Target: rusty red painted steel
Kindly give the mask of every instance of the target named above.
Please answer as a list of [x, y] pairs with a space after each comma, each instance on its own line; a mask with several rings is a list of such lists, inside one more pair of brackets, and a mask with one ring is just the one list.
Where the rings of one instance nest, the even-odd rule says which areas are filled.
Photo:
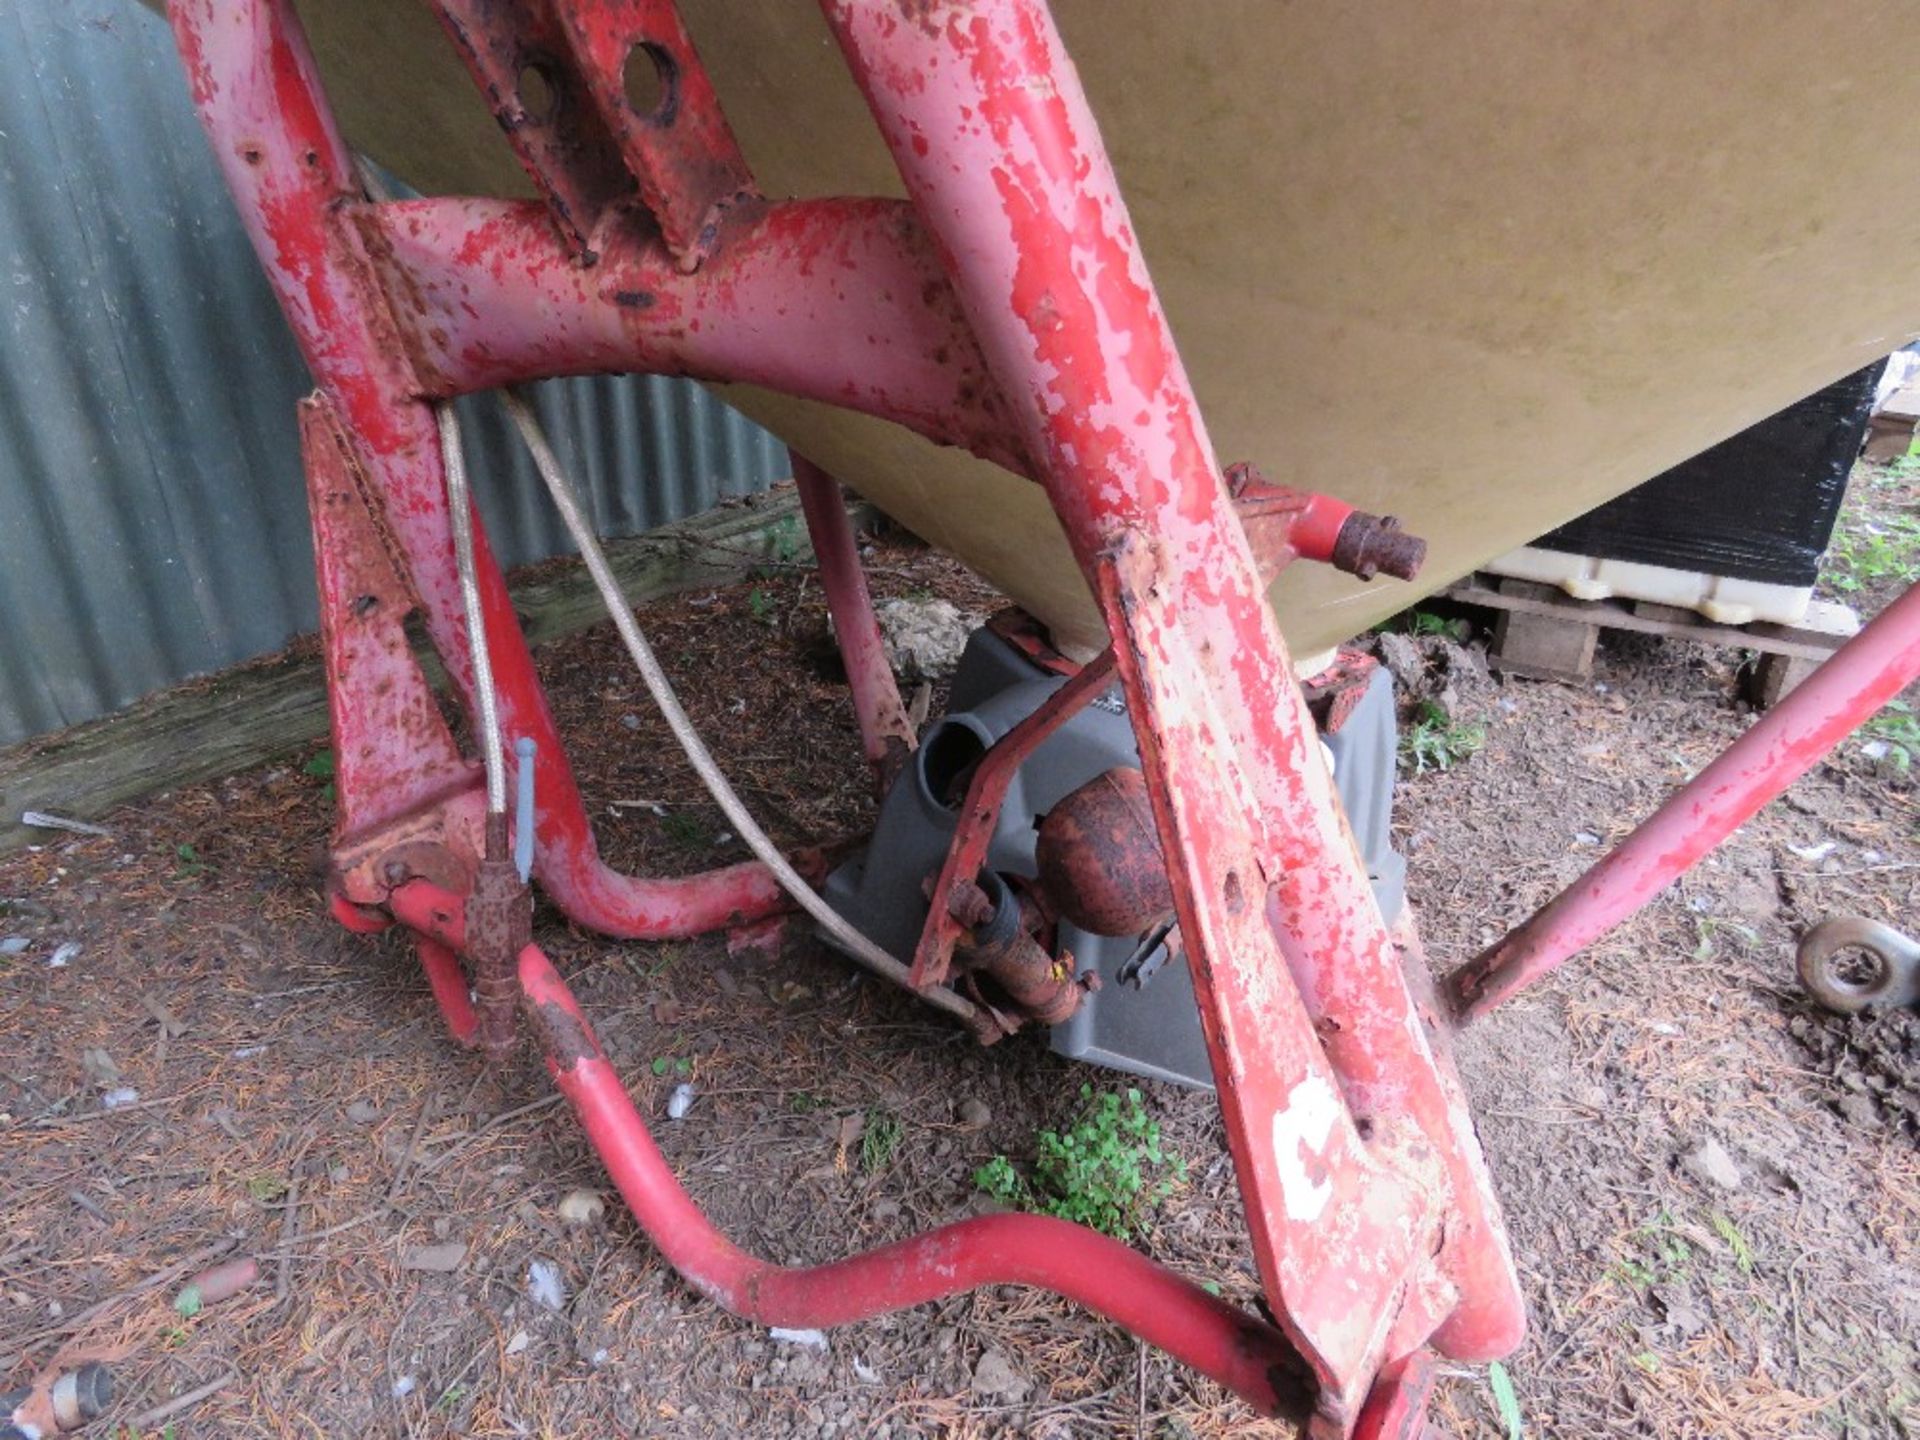
[[866, 758], [883, 793], [916, 747], [916, 737], [901, 698], [872, 604], [853, 529], [838, 482], [803, 457], [790, 451], [795, 481], [836, 640], [846, 673]]
[[1302, 691], [1309, 710], [1322, 734], [1331, 735], [1339, 732], [1356, 711], [1380, 667], [1374, 656], [1354, 646], [1341, 646], [1330, 663], [1314, 675], [1302, 680]]
[[516, 957], [531, 940], [532, 894], [519, 875], [509, 850], [507, 819], [504, 814], [488, 814], [485, 824], [485, 853], [478, 866], [465, 905], [465, 951], [471, 967], [477, 1045], [495, 1058], [511, 1051], [516, 1037], [518, 997], [515, 969]]
[[1913, 586], [1817, 668], [1813, 674], [1658, 809], [1628, 837], [1521, 926], [1447, 978], [1446, 995], [1458, 1023], [1467, 1023], [1512, 998], [1636, 911], [1834, 748], [1838, 742], [1920, 676], [1920, 586]]
[[384, 830], [399, 818], [476, 784], [477, 770], [461, 756], [410, 649], [403, 622], [413, 607], [412, 595], [396, 571], [365, 494], [363, 480], [332, 405], [318, 395], [301, 402], [298, 412], [312, 526], [333, 753], [337, 847]]
[[[1109, 620], [1192, 966], [1264, 1283], [1317, 1379], [1322, 1430], [1351, 1428], [1375, 1367], [1415, 1354], [1429, 1335], [1457, 1356], [1498, 1353], [1519, 1334], [1509, 1263], [1457, 1087], [1412, 997], [1346, 836], [1244, 533], [1234, 516], [1082, 94], [1043, 6], [1018, 0], [912, 15], [834, 4], [827, 9], [913, 193], [917, 213], [890, 201], [737, 207], [720, 250], [688, 282], [665, 244], [615, 213], [595, 228], [608, 242], [589, 282], [538, 207], [467, 201], [361, 205], [295, 23], [280, 5], [245, 4], [216, 24], [211, 0], [183, 0], [173, 18], [208, 130], [317, 377], [338, 410], [455, 683], [468, 688], [433, 425], [419, 398], [541, 373], [637, 367], [750, 380], [892, 418], [1042, 479]], [[541, 879], [568, 914], [616, 934], [711, 923], [728, 877], [705, 877], [697, 899], [604, 871], [491, 557], [481, 575], [508, 731], [541, 741]], [[451, 921], [415, 879], [387, 896], [396, 915], [427, 898], [421, 929], [452, 942]], [[583, 1023], [550, 1025], [565, 1054], [583, 1055]], [[1288, 527], [1290, 547], [1327, 549], [1309, 526]]]
[[930, 893], [931, 907], [915, 950], [910, 982], [916, 989], [945, 982], [950, 972], [953, 949], [969, 926], [954, 910], [961, 884], [975, 885], [985, 865], [990, 842], [1015, 774], [1036, 748], [1113, 683], [1114, 658], [1110, 648], [1088, 663], [1003, 736], [980, 759], [969, 782], [942, 867]]
[[1092, 934], [1116, 937], [1140, 935], [1172, 915], [1173, 900], [1144, 775], [1135, 767], [1114, 767], [1084, 784], [1050, 807], [1039, 828], [1035, 849], [1039, 884], [1057, 913]]
[[1297, 1360], [1278, 1331], [1126, 1247], [1083, 1227], [1036, 1215], [997, 1215], [959, 1222], [831, 1264], [804, 1268], [775, 1266], [745, 1253], [712, 1225], [675, 1179], [568, 988], [536, 947], [520, 956], [520, 974], [530, 1020], [547, 1037], [549, 1071], [574, 1108], [625, 1201], [661, 1253], [697, 1290], [733, 1312], [760, 1324], [793, 1327], [832, 1326], [927, 1302], [984, 1285], [1013, 1282], [1052, 1290], [1084, 1304], [1230, 1388], [1264, 1413], [1299, 1417], [1306, 1408]]
[[1414, 578], [1425, 559], [1426, 542], [1401, 530], [1396, 517], [1369, 514], [1327, 495], [1274, 484], [1249, 462], [1228, 466], [1223, 477], [1261, 575], [1269, 583], [1294, 559], [1314, 560], [1369, 581], [1381, 572], [1405, 581]]
[[[256, 249], [365, 482], [368, 498], [456, 688], [471, 707], [471, 672], [455, 577], [437, 430], [356, 227], [346, 222], [360, 194], [297, 21], [282, 3], [215, 4], [215, 0], [176, 0], [169, 13], [200, 114]], [[641, 879], [615, 873], [601, 861], [578, 788], [482, 525], [475, 523], [476, 556], [503, 727], [509, 738], [532, 737], [537, 743], [537, 875], [548, 897], [574, 921], [612, 935], [639, 939], [699, 933], [775, 912], [788, 903], [765, 867], [750, 863], [680, 880]], [[476, 855], [482, 839], [476, 831], [466, 841]], [[549, 229], [548, 244], [567, 253]]]
[[1224, 479], [1262, 578], [1269, 583], [1298, 557], [1330, 563], [1343, 526], [1356, 513], [1353, 507], [1332, 497], [1271, 483], [1253, 463], [1239, 462], [1225, 468]]
[[1397, 517], [1375, 515], [1355, 510], [1340, 527], [1328, 562], [1335, 568], [1369, 582], [1380, 572], [1401, 580], [1413, 580], [1424, 563], [1427, 548], [1424, 540], [1403, 530]]
[[1462, 1357], [1505, 1353], [1524, 1325], [1517, 1285], [1469, 1118], [1445, 1085], [1342, 820], [1252, 555], [1236, 519], [1084, 97], [1044, 6], [1013, 0], [905, 15], [873, 6], [827, 2], [828, 17], [949, 270], [949, 276], [1083, 569], [1103, 598], [1160, 827], [1262, 1280], [1283, 1325], [1316, 1370], [1324, 1430], [1350, 1429], [1375, 1368], [1428, 1338]]
[[621, 202], [636, 199], [638, 191], [617, 144], [594, 105], [585, 102], [579, 77], [568, 63], [569, 41], [550, 3], [499, 4], [496, 0], [428, 0], [538, 191], [575, 259], [588, 264], [596, 258], [592, 239], [602, 217]]
[[1036, 915], [1001, 878], [989, 877], [992, 893], [968, 881], [959, 882], [950, 910], [968, 926], [968, 932], [953, 950], [953, 967], [976, 992], [979, 977], [990, 977], [1003, 999], [984, 1000], [997, 1015], [1011, 1011], [1010, 1026], [1026, 1021], [1048, 1026], [1063, 1024], [1075, 1014], [1085, 993], [1068, 955], [1053, 955], [1035, 939]]
[[673, 0], [598, 0], [592, 5], [555, 0], [554, 9], [569, 39], [575, 74], [584, 83], [585, 97], [616, 141], [646, 205], [681, 270], [696, 270], [713, 248], [727, 206], [756, 194], [744, 160]]
[[452, 395], [556, 375], [632, 371], [752, 384], [892, 420], [942, 443], [959, 445], [1021, 474], [1027, 469], [992, 382], [922, 227], [908, 205], [894, 200], [827, 198], [748, 207], [730, 225], [727, 245], [692, 275], [681, 272], [659, 238], [638, 222], [609, 222], [597, 232], [598, 263], [579, 267], [537, 203], [455, 198], [357, 206], [347, 210], [392, 298], [397, 344], [405, 347], [423, 395]]

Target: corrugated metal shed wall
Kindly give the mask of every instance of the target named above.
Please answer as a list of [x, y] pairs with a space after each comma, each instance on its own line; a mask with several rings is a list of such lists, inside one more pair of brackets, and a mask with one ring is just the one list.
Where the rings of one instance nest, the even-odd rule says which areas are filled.
[[[162, 20], [128, 0], [0, 0], [0, 746], [110, 711], [164, 685], [271, 651], [318, 623], [293, 405], [311, 384], [208, 153]], [[628, 378], [564, 381], [541, 387], [542, 415], [608, 535], [630, 534], [692, 514], [791, 473], [783, 448], [769, 435], [685, 381]], [[492, 401], [466, 402], [469, 461], [495, 548], [510, 565], [567, 552], [563, 529]]]

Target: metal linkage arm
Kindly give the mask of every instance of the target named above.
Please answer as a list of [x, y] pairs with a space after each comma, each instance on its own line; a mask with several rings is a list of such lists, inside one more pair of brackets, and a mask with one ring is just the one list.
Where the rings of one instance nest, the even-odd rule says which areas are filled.
[[804, 1327], [839, 1325], [995, 1283], [1021, 1283], [1051, 1290], [1085, 1304], [1225, 1385], [1265, 1414], [1304, 1419], [1311, 1403], [1298, 1360], [1280, 1332], [1119, 1243], [1083, 1227], [1037, 1215], [1000, 1215], [962, 1221], [836, 1263], [807, 1268], [779, 1267], [747, 1254], [716, 1229], [676, 1180], [566, 985], [540, 951], [531, 946], [521, 953], [519, 972], [530, 1020], [546, 1046], [549, 1070], [576, 1112], [618, 1189], [649, 1237], [698, 1291], [739, 1315], [766, 1325]]
[[1258, 571], [1233, 509], [1085, 97], [1046, 6], [1037, 0], [987, 0], [914, 18], [863, 0], [827, 0], [823, 7], [929, 230], [1034, 465], [1108, 619], [1154, 807], [1259, 1266], [1274, 1312], [1316, 1372], [1321, 1428], [1348, 1434], [1378, 1369], [1429, 1339], [1456, 1356], [1496, 1356], [1518, 1342], [1523, 1313], [1499, 1218], [1463, 1104], [1447, 1082], [1345, 828]]
[[796, 483], [837, 643], [844, 665], [867, 760], [882, 794], [917, 747], [916, 737], [888, 658], [859, 556], [857, 543], [838, 482], [797, 452], [789, 451]]
[[1631, 915], [1831, 751], [1848, 734], [1920, 676], [1920, 586], [1913, 586], [1823, 663], [1807, 680], [1669, 799], [1631, 835], [1513, 932], [1447, 978], [1447, 996], [1459, 1024], [1477, 1019], [1542, 978]]

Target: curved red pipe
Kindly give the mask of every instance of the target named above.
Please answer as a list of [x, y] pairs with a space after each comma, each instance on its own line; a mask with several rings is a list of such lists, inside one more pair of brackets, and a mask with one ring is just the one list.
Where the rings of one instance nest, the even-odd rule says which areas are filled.
[[1112, 1239], [1065, 1221], [1033, 1215], [995, 1215], [959, 1222], [834, 1263], [802, 1268], [779, 1267], [748, 1254], [716, 1229], [676, 1180], [565, 983], [537, 947], [528, 946], [519, 957], [519, 978], [530, 1014], [547, 1048], [549, 1068], [636, 1219], [672, 1265], [701, 1293], [742, 1317], [770, 1326], [817, 1327], [843, 1324], [999, 1282], [1034, 1285], [1077, 1300], [1223, 1384], [1267, 1414], [1303, 1419], [1312, 1411], [1301, 1362], [1278, 1331]]
[[447, 946], [424, 936], [417, 936], [417, 948], [433, 994], [456, 1041], [463, 1046], [470, 1047], [475, 1043], [478, 1023], [470, 995], [467, 977], [455, 952]]
[[972, 334], [962, 321], [934, 248], [910, 206], [898, 200], [827, 198], [740, 207], [723, 244], [692, 273], [681, 270], [651, 224], [603, 224], [595, 234], [598, 263], [582, 268], [541, 202], [455, 197], [365, 204], [353, 211], [423, 395], [456, 395], [565, 374], [640, 372], [752, 385], [891, 420], [943, 444], [960, 445], [1020, 475], [1029, 471]]

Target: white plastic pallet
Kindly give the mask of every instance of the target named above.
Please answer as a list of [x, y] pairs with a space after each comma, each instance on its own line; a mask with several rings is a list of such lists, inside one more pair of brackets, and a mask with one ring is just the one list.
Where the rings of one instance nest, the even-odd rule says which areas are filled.
[[1795, 625], [1805, 618], [1812, 596], [1812, 586], [1780, 585], [1528, 546], [1514, 550], [1482, 566], [1483, 571], [1556, 587], [1578, 600], [1631, 599], [1695, 611], [1719, 625], [1744, 625], [1760, 622]]

